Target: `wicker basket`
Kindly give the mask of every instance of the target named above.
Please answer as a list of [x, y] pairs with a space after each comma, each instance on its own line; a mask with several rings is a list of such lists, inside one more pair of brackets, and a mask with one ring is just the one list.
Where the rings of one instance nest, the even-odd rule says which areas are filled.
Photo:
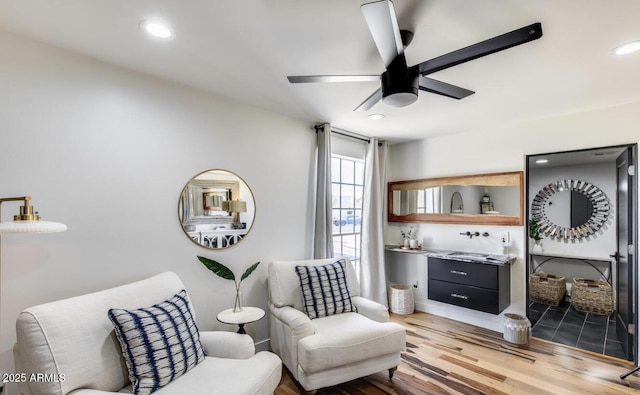
[[390, 301], [389, 306], [391, 312], [397, 314], [412, 314], [414, 311], [414, 299], [413, 292], [410, 286], [401, 284], [393, 284], [389, 286], [389, 297]]
[[613, 313], [613, 300], [612, 287], [607, 281], [578, 278], [573, 278], [573, 282], [571, 296], [572, 305], [577, 311], [609, 316]]
[[533, 273], [530, 277], [530, 299], [535, 302], [546, 304], [554, 306], [558, 306], [565, 296], [566, 290], [566, 281], [565, 277], [542, 273]]

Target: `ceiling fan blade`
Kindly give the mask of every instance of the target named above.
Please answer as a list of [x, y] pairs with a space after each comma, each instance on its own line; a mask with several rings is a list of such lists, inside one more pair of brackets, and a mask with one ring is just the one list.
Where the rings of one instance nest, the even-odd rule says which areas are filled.
[[437, 80], [422, 76], [421, 75], [419, 82], [419, 89], [425, 91], [437, 94], [456, 99], [462, 99], [476, 92], [469, 90]]
[[402, 54], [404, 50], [399, 29], [395, 10], [392, 2], [388, 0], [374, 2], [361, 5], [361, 9], [377, 48], [383, 60], [385, 67], [389, 65], [397, 55]]
[[313, 76], [288, 76], [287, 78], [290, 83], [306, 83], [329, 82], [361, 82], [376, 81], [380, 81], [380, 75], [317, 75]]
[[357, 107], [354, 111], [366, 111], [373, 107], [374, 105], [382, 99], [382, 90], [383, 89], [379, 88], [371, 94], [368, 98]]
[[525, 43], [535, 40], [541, 37], [543, 33], [541, 23], [536, 23], [499, 36], [483, 41], [461, 49], [441, 56], [421, 63], [419, 65], [419, 74], [424, 75], [432, 73], [472, 60]]

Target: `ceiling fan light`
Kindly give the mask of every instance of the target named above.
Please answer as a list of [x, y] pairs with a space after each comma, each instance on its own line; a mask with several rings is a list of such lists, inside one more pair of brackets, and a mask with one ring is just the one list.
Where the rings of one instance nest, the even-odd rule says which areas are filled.
[[413, 92], [397, 92], [399, 93], [394, 93], [383, 97], [383, 103], [392, 107], [404, 107], [414, 103], [418, 99], [418, 95]]

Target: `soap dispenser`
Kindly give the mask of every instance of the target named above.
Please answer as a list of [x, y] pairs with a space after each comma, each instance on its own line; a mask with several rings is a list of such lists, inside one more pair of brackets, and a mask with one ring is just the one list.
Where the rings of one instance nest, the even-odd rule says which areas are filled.
[[509, 247], [506, 241], [504, 236], [503, 235], [501, 242], [501, 251], [503, 255], [508, 255], [509, 251]]

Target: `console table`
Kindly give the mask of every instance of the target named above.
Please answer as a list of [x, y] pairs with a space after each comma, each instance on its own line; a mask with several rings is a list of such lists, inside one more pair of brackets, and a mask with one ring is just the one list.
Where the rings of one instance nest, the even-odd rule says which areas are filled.
[[224, 248], [235, 244], [243, 238], [247, 234], [247, 229], [223, 229], [219, 230], [213, 230], [191, 231], [186, 233], [199, 244], [203, 245], [208, 248]]
[[[577, 256], [573, 256], [558, 254], [548, 254], [532, 252], [528, 254], [533, 257], [540, 257], [540, 262], [535, 266], [532, 265], [532, 273], [536, 273], [541, 266], [550, 261], [558, 259], [562, 259], [580, 261], [590, 266], [597, 271], [604, 280], [611, 283], [612, 271], [612, 259], [603, 258], [595, 257]], [[601, 270], [590, 262], [604, 262], [608, 263], [608, 275], [605, 275]]]

